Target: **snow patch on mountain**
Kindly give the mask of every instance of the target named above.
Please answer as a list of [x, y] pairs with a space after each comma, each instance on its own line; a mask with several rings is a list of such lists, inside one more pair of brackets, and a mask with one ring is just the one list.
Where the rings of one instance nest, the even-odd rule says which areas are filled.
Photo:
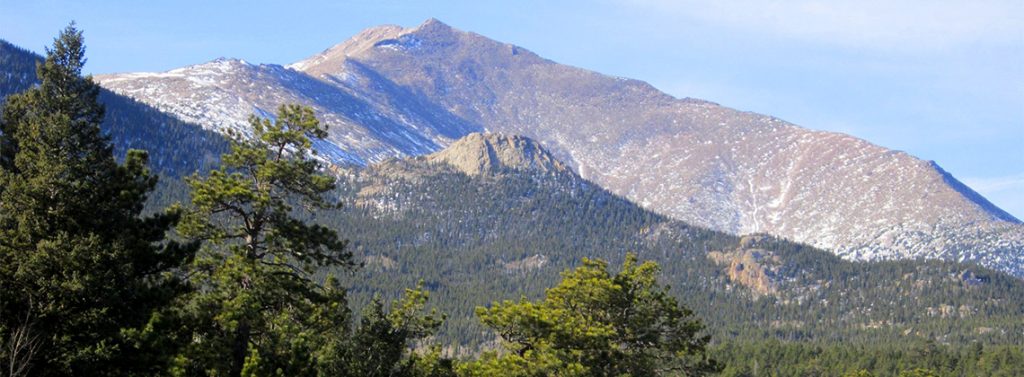
[[433, 19], [411, 29], [390, 25], [368, 29], [340, 44], [290, 66], [254, 65], [229, 58], [166, 72], [99, 76], [97, 80], [107, 88], [220, 132], [248, 132], [246, 120], [251, 113], [266, 113], [286, 102], [312, 106], [329, 130], [329, 137], [315, 145], [320, 154], [339, 164], [369, 164], [391, 158], [432, 154], [467, 134], [484, 131], [532, 138], [585, 178], [657, 212], [698, 225], [739, 234], [768, 233], [828, 249], [850, 260], [929, 258], [972, 261], [1024, 277], [1024, 225], [933, 164], [898, 151], [889, 150], [848, 135], [808, 130], [769, 116], [733, 110], [714, 103], [690, 98], [676, 99], [640, 81], [608, 76], [548, 61], [525, 49], [455, 29]]

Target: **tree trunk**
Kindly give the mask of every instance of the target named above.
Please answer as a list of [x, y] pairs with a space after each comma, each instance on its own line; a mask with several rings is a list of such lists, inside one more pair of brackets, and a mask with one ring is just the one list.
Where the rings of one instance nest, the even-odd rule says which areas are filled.
[[236, 337], [232, 351], [232, 359], [230, 369], [228, 375], [232, 377], [240, 377], [243, 369], [248, 352], [248, 347], [251, 329], [247, 321], [242, 321], [236, 331]]

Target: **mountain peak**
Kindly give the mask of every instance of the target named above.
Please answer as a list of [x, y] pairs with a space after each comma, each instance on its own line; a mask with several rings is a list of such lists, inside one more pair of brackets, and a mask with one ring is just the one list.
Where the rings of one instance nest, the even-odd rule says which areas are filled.
[[[332, 131], [319, 150], [339, 161], [376, 162], [394, 157], [423, 156], [451, 143], [450, 149], [430, 155], [429, 160], [444, 162], [472, 175], [536, 168], [546, 172], [565, 169], [551, 154], [572, 165], [580, 176], [659, 213], [697, 225], [734, 233], [767, 233], [824, 248], [850, 260], [926, 258], [972, 261], [1024, 277], [1024, 225], [925, 161], [842, 134], [806, 130], [773, 117], [738, 111], [706, 102], [676, 99], [640, 81], [608, 76], [550, 61], [519, 47], [429, 20], [411, 29], [390, 25], [368, 29], [346, 42], [292, 66], [295, 71], [230, 64], [157, 74], [126, 74], [98, 78], [102, 85], [213, 129], [247, 130], [249, 114], [294, 101], [315, 107]], [[452, 144], [454, 140], [479, 129], [530, 137], [475, 134]]]
[[338, 65], [348, 57], [373, 48], [376, 44], [383, 40], [396, 38], [409, 30], [397, 25], [382, 25], [371, 27], [363, 30], [354, 36], [317, 54], [289, 65], [287, 67], [300, 71], [326, 64], [332, 66]]
[[415, 30], [443, 29], [448, 30], [453, 30], [450, 26], [441, 21], [433, 17], [428, 19], [415, 28]]
[[372, 50], [376, 47], [393, 47], [401, 42], [402, 36], [406, 37], [405, 42], [419, 42], [408, 37], [413, 34], [430, 39], [444, 39], [457, 30], [435, 18], [430, 18], [417, 26], [409, 29], [398, 25], [383, 25], [367, 28], [347, 40], [308, 58], [290, 65], [288, 67], [300, 71], [315, 70], [337, 70], [349, 57], [362, 55]]
[[564, 164], [556, 159], [536, 141], [522, 136], [490, 133], [472, 133], [452, 143], [444, 150], [425, 156], [426, 161], [447, 164], [468, 175], [475, 176], [487, 173], [495, 173], [505, 170], [527, 170], [548, 173], [565, 172], [569, 170]]

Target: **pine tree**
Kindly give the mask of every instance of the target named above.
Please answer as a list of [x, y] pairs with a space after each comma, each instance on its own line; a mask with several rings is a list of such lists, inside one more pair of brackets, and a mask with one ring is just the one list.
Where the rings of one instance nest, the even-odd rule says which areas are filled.
[[346, 338], [349, 316], [343, 290], [331, 283], [320, 285], [314, 277], [321, 268], [355, 266], [345, 243], [332, 229], [300, 220], [297, 215], [316, 216], [313, 211], [328, 210], [337, 206], [324, 196], [336, 187], [334, 179], [323, 173], [322, 164], [311, 155], [311, 138], [323, 138], [326, 132], [309, 108], [286, 104], [279, 109], [276, 119], [251, 118], [253, 138], [236, 137], [231, 146], [231, 152], [223, 156], [221, 168], [204, 177], [193, 176], [188, 182], [195, 210], [181, 228], [185, 234], [208, 242], [209, 247], [195, 265], [194, 283], [201, 289], [190, 303], [198, 324], [197, 339], [180, 359], [182, 373], [208, 373], [229, 376], [279, 370], [288, 375], [306, 375], [314, 372], [324, 337]]
[[331, 376], [374, 377], [433, 377], [456, 376], [451, 361], [441, 357], [439, 346], [427, 347], [427, 352], [417, 353], [410, 349], [416, 342], [433, 335], [443, 321], [443, 317], [434, 310], [427, 312], [425, 308], [429, 295], [421, 285], [415, 289], [407, 289], [402, 298], [392, 303], [388, 312], [379, 297], [375, 297], [365, 309], [359, 324], [347, 339], [333, 339], [337, 346], [322, 361], [320, 375]]
[[546, 291], [546, 297], [540, 302], [527, 301], [495, 303], [491, 308], [477, 308], [477, 314], [483, 323], [496, 332], [504, 342], [505, 354], [488, 353], [478, 361], [463, 365], [462, 372], [469, 376], [689, 376], [709, 374], [718, 370], [718, 365], [704, 352], [709, 337], [699, 335], [704, 325], [656, 283], [659, 267], [653, 262], [638, 263], [635, 255], [629, 254], [618, 274], [611, 274], [605, 261], [584, 259], [583, 266], [563, 274], [563, 282]]
[[90, 77], [81, 77], [85, 50], [81, 33], [72, 23], [58, 35], [44, 62], [36, 68], [41, 85], [7, 99], [0, 122], [0, 308], [0, 336], [10, 345], [14, 339], [26, 339], [25, 347], [7, 347], [8, 354], [21, 354], [18, 363], [33, 375], [110, 375], [149, 374], [163, 363], [163, 352], [174, 342], [157, 332], [167, 321], [162, 309], [183, 291], [184, 284], [172, 273], [196, 251], [194, 245], [168, 241], [165, 234], [180, 218], [176, 211], [140, 218], [146, 198], [158, 179], [147, 171], [147, 153], [130, 150], [123, 164], [116, 163], [108, 139], [99, 129], [105, 110], [97, 100], [99, 90]]

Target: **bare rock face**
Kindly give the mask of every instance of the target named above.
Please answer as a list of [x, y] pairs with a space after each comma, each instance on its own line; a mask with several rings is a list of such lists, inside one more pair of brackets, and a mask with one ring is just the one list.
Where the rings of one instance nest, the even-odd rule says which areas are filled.
[[717, 263], [723, 265], [727, 277], [731, 281], [746, 287], [756, 295], [774, 295], [777, 291], [777, 285], [775, 281], [771, 280], [769, 268], [761, 264], [762, 256], [761, 251], [755, 250], [751, 251], [746, 251], [721, 252], [715, 251], [709, 253], [709, 257]]
[[[972, 261], [1024, 277], [1024, 226], [934, 164], [842, 134], [808, 130], [769, 116], [739, 111], [701, 100], [674, 98], [641, 81], [608, 76], [546, 60], [525, 49], [452, 28], [434, 19], [414, 28], [385, 26], [369, 29], [343, 43], [287, 67], [220, 61], [157, 74], [122, 74], [97, 77], [101, 85], [210, 128], [247, 130], [244, 122], [249, 113], [268, 114], [280, 103], [297, 102], [313, 106], [331, 129], [329, 138], [315, 146], [336, 163], [365, 164], [393, 157], [428, 155], [468, 134], [481, 131], [530, 137], [583, 177], [655, 211], [694, 224], [739, 234], [769, 233], [830, 250], [850, 260], [925, 258]], [[432, 155], [469, 172], [481, 172], [506, 161], [482, 157], [488, 146], [452, 156]]]
[[778, 267], [782, 264], [780, 258], [767, 250], [751, 247], [749, 237], [742, 238], [739, 247], [733, 250], [721, 251], [710, 251], [707, 258], [724, 267], [724, 271], [729, 280], [735, 283], [746, 287], [755, 295], [774, 295], [778, 292], [780, 280], [778, 276]]
[[569, 170], [564, 164], [557, 160], [537, 143], [525, 137], [512, 135], [473, 133], [453, 143], [444, 150], [425, 156], [426, 161], [438, 163], [445, 163], [468, 175], [474, 176], [489, 173], [497, 173], [504, 169], [521, 170], [527, 170], [544, 173], [565, 172]]

